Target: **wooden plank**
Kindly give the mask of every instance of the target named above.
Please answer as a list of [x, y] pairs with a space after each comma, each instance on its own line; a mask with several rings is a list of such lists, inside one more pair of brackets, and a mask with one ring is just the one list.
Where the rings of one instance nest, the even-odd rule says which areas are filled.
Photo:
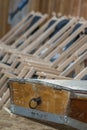
[[39, 9], [41, 1], [39, 0], [37, 0], [37, 3], [36, 0], [30, 0], [29, 12], [30, 11], [34, 11], [32, 10], [40, 12], [39, 11]]
[[54, 12], [59, 13], [61, 13], [60, 10], [61, 1], [59, 0], [55, 0], [55, 7]]
[[[16, 83], [11, 83], [12, 87], [13, 85], [14, 97], [14, 101], [12, 102], [16, 103], [14, 104], [22, 107], [30, 108], [29, 103], [29, 99], [32, 99], [32, 97], [34, 94], [36, 98], [38, 96], [40, 95], [42, 97], [43, 101], [43, 103], [41, 104], [42, 105], [37, 108], [42, 111], [46, 111], [52, 113], [59, 114], [57, 113], [64, 114], [66, 113], [66, 110], [65, 110], [68, 104], [67, 105], [68, 101], [69, 93], [70, 92], [62, 90], [58, 91], [56, 91], [56, 89], [51, 88], [53, 87], [48, 87], [44, 85], [39, 85], [41, 84], [37, 85], [35, 84], [34, 88], [36, 88], [34, 91], [32, 87], [32, 83], [28, 84], [27, 82], [27, 84], [23, 84], [19, 85], [18, 82], [14, 82]], [[23, 98], [22, 99], [22, 94], [25, 95], [26, 95], [26, 91], [30, 92], [29, 93], [27, 97], [25, 98], [27, 99]], [[56, 109], [55, 110], [55, 105], [56, 101], [58, 102], [57, 105]], [[55, 97], [52, 98], [52, 96], [55, 92]], [[61, 107], [62, 103], [65, 106]], [[15, 90], [16, 88], [17, 92], [16, 94]], [[23, 92], [23, 88], [25, 88], [24, 90]], [[40, 90], [39, 92], [36, 90]], [[22, 89], [19, 88], [22, 87]], [[20, 89], [20, 94], [19, 92]], [[20, 103], [19, 101], [20, 99]], [[28, 103], [27, 101], [28, 99]], [[49, 105], [48, 103], [49, 101]]]
[[[63, 76], [61, 75], [66, 76], [75, 69], [76, 65], [78, 65], [82, 62], [87, 58], [87, 52], [85, 53], [78, 58], [71, 66], [60, 74], [61, 76]], [[81, 71], [81, 70], [80, 69], [80, 71]]]
[[87, 67], [85, 68], [77, 75], [76, 76], [74, 79], [78, 80], [82, 79], [86, 74], [87, 76]]
[[48, 3], [49, 1], [44, 0], [40, 0], [39, 5], [39, 11], [43, 13], [44, 15], [44, 13], [48, 13], [48, 5], [49, 7]]
[[51, 0], [48, 0], [48, 14], [52, 14], [50, 13], [54, 12], [55, 6], [55, 1]]
[[[81, 77], [82, 79], [82, 77], [78, 75], [85, 75], [84, 71], [86, 67], [86, 65], [84, 65], [84, 61], [87, 57], [87, 52], [83, 53], [87, 48], [86, 44], [87, 40], [87, 36], [85, 35], [84, 31], [87, 26], [87, 24], [84, 20], [81, 27], [79, 27], [76, 31], [72, 33], [72, 31], [77, 23], [81, 22], [76, 20], [78, 19], [72, 18], [71, 17], [71, 21], [58, 32], [52, 37], [49, 37], [51, 33], [55, 32], [56, 26], [61, 20], [65, 19], [69, 19], [67, 17], [63, 17], [59, 18], [54, 17], [47, 21], [44, 26], [40, 26], [40, 29], [37, 30], [33, 36], [32, 34], [30, 39], [26, 37], [30, 30], [26, 31], [25, 31], [24, 35], [26, 36], [22, 37], [19, 37], [15, 39], [15, 43], [11, 46], [11, 45], [8, 46], [5, 44], [0, 45], [0, 52], [1, 56], [3, 56], [0, 61], [1, 61], [0, 68], [0, 81], [1, 85], [0, 89], [1, 105], [2, 107], [8, 100], [9, 99], [8, 90], [6, 87], [9, 78], [41, 78], [46, 79], [44, 78], [59, 79], [77, 79]], [[77, 36], [79, 35], [80, 33], [80, 37], [68, 48], [69, 49], [63, 50], [66, 45]], [[60, 55], [60, 57], [56, 59], [53, 63], [49, 60], [57, 53], [61, 54]], [[24, 42], [24, 44], [19, 50], [19, 48], [15, 46], [18, 45], [19, 41], [24, 39], [23, 38], [25, 37]], [[56, 21], [51, 27], [46, 30], [51, 20], [56, 20]], [[48, 47], [49, 48], [47, 52], [46, 52], [41, 56], [38, 54]], [[37, 51], [32, 54], [27, 54], [36, 47]], [[72, 65], [68, 68], [64, 68], [72, 62], [73, 61], [74, 61]], [[75, 73], [74, 78], [71, 73], [74, 69]], [[51, 46], [54, 42], [55, 44], [56, 45]], [[33, 27], [37, 27], [35, 22], [35, 26]], [[23, 24], [20, 26], [23, 26], [24, 22]], [[9, 39], [9, 37], [5, 40]], [[4, 97], [5, 95], [6, 93], [6, 97]], [[43, 17], [42, 14], [41, 17]]]
[[18, 45], [19, 45], [20, 42], [22, 42], [24, 43], [17, 47], [18, 51], [19, 50], [24, 49], [26, 47], [34, 40], [43, 33], [48, 24], [49, 23], [47, 23], [40, 27], [41, 28], [39, 29], [32, 35], [30, 35], [31, 32], [35, 30], [35, 27], [36, 29], [39, 25], [40, 26], [40, 25], [44, 20], [45, 19], [46, 19], [45, 15], [43, 19], [42, 17], [42, 20], [38, 22], [34, 25], [32, 26], [34, 27], [30, 28], [32, 29], [24, 33], [24, 35], [23, 35], [17, 40], [15, 42], [12, 46], [12, 48], [17, 48], [15, 47]]
[[72, 8], [71, 15], [76, 16], [80, 16], [80, 12], [81, 4], [81, 0], [76, 1], [78, 0], [72, 0]]
[[69, 15], [70, 13], [70, 3], [71, 1], [70, 0], [66, 0], [65, 2], [65, 0], [61, 0], [60, 11], [62, 15]]
[[14, 33], [14, 31], [18, 29], [21, 25], [22, 24], [25, 22], [30, 15], [31, 13], [33, 16], [34, 12], [29, 13], [20, 23], [19, 23], [8, 32], [5, 36], [1, 38], [1, 41], [4, 42], [8, 37]]
[[[17, 41], [16, 39], [16, 42], [11, 46], [15, 48], [20, 45], [20, 42], [24, 42], [32, 33], [33, 32], [35, 32], [35, 29], [39, 28], [41, 25], [41, 23], [42, 25], [45, 20], [46, 20], [47, 16], [48, 15], [44, 15], [41, 19], [36, 22], [32, 27], [31, 25], [31, 28], [26, 31], [25, 32]], [[38, 14], [38, 16], [39, 16], [39, 15]]]
[[[52, 55], [54, 56], [56, 52], [58, 52], [59, 51], [60, 53], [60, 49], [61, 49], [63, 53], [63, 47], [67, 45], [69, 42], [70, 41], [74, 39], [72, 38], [75, 38], [79, 33], [85, 29], [86, 24], [85, 24], [83, 25], [78, 29], [71, 35], [60, 45], [51, 53], [50, 54], [49, 58], [53, 56]], [[57, 65], [57, 61], [58, 60], [54, 61], [53, 66]], [[84, 36], [83, 34], [82, 37]], [[80, 38], [79, 37], [79, 39], [80, 39]], [[78, 41], [78, 40], [77, 39], [77, 41]], [[48, 57], [47, 56], [47, 58], [48, 58]]]
[[[76, 43], [71, 46], [71, 47], [61, 54], [61, 55], [58, 59], [58, 63], [57, 61], [58, 65], [58, 66], [66, 60], [67, 60], [67, 58], [71, 55], [78, 49], [83, 45], [83, 42], [86, 42], [87, 37], [86, 36], [84, 37], [79, 41], [75, 42]], [[65, 56], [66, 56], [66, 57], [65, 58]]]
[[[7, 1], [3, 0], [4, 1], [1, 0], [0, 1], [0, 39], [9, 29], [8, 20], [8, 16], [9, 4], [9, 0], [5, 0]], [[4, 19], [4, 20], [3, 21], [3, 19]]]
[[[23, 40], [25, 38], [26, 39], [27, 35], [28, 35], [33, 32], [37, 27], [40, 26], [46, 19], [47, 18], [47, 15], [44, 15], [43, 16], [41, 14], [38, 13], [37, 14], [30, 13], [30, 17], [32, 15], [32, 17], [28, 20], [27, 17], [29, 17], [29, 15], [26, 17], [26, 19], [22, 21], [24, 21], [19, 23], [19, 26], [14, 27], [14, 29], [13, 29], [13, 33], [11, 32], [9, 32], [7, 36], [6, 35], [4, 39], [6, 39], [6, 40], [4, 40], [4, 44], [12, 44], [12, 42], [14, 42], [15, 39], [19, 38], [20, 36], [23, 37]], [[34, 19], [34, 17], [38, 16], [37, 17], [41, 17], [41, 19], [40, 19], [36, 22], [36, 24], [34, 24], [34, 26], [31, 26], [31, 28], [26, 32], [27, 34], [23, 35], [24, 31], [26, 31], [26, 29], [29, 27], [29, 25], [32, 23], [32, 21]], [[10, 37], [7, 37], [8, 35], [10, 35]], [[3, 39], [0, 40], [3, 41]], [[6, 39], [6, 37], [8, 38]], [[17, 30], [15, 31], [15, 30]], [[22, 36], [21, 35], [22, 35]]]
[[[40, 49], [37, 50], [34, 55], [39, 55], [41, 58], [45, 57], [43, 55], [46, 55], [47, 56], [47, 54], [49, 54], [48, 51], [51, 52], [52, 51], [52, 49], [54, 49], [56, 46], [60, 45], [60, 43], [62, 43], [68, 37], [72, 30], [73, 30], [73, 26], [74, 26], [74, 24], [76, 23], [76, 19], [72, 19], [68, 24], [64, 26], [58, 33], [56, 33], [53, 38], [50, 38], [50, 40], [47, 41], [43, 46], [42, 45]], [[41, 53], [41, 50], [43, 52], [45, 48], [45, 54], [42, 53], [42, 56], [39, 55]], [[52, 45], [51, 48], [50, 48], [50, 43]], [[56, 43], [58, 43], [57, 45]], [[54, 44], [54, 46], [52, 44]], [[51, 49], [51, 48], [53, 48]], [[50, 49], [48, 50], [48, 49]], [[72, 26], [72, 27], [71, 26]], [[56, 45], [55, 45], [56, 44]], [[50, 50], [50, 51], [49, 50]]]
[[87, 0], [82, 0], [81, 11], [81, 15], [80, 16], [86, 19], [87, 17], [86, 11], [87, 7]]
[[0, 108], [4, 107], [3, 106], [9, 98], [10, 95], [9, 88], [3, 96], [1, 101], [0, 99]]
[[[70, 63], [75, 62], [76, 58], [77, 60], [79, 56], [87, 50], [87, 43], [86, 43], [73, 54], [67, 59], [66, 58], [65, 62], [62, 63], [61, 66], [58, 67], [59, 72], [60, 71], [63, 71]], [[77, 68], [78, 68], [78, 67], [77, 66]]]
[[41, 43], [49, 37], [51, 33], [55, 30], [56, 25], [61, 21], [61, 19], [57, 21], [49, 28], [39, 37], [35, 40], [37, 41], [35, 41], [29, 46], [25, 49], [24, 50], [23, 52], [25, 53], [28, 52], [29, 53], [33, 50], [40, 46]]

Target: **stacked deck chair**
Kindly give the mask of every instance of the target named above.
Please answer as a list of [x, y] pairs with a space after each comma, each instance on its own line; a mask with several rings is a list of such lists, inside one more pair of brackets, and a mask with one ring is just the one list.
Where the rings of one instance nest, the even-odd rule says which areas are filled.
[[31, 78], [36, 79], [40, 78], [45, 79], [78, 79], [87, 80], [87, 22], [73, 17], [69, 18], [65, 16], [58, 17], [54, 16], [53, 17], [48, 19], [48, 15], [43, 15], [39, 13], [32, 12], [30, 13], [29, 13], [27, 17], [22, 21], [3, 37], [0, 41], [0, 72], [0, 108], [4, 107], [3, 108], [8, 111], [9, 109], [8, 110], [10, 103], [10, 96], [8, 87], [7, 83], [8, 83], [9, 78], [19, 78], [17, 79], [26, 78]]

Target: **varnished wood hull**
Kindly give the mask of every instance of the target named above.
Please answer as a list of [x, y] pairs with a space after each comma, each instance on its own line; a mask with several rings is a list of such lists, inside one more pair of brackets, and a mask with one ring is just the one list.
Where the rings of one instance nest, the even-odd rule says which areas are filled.
[[[11, 97], [11, 111], [16, 114], [20, 114], [20, 115], [28, 117], [42, 120], [52, 122], [66, 125], [79, 129], [84, 130], [82, 129], [87, 129], [87, 89], [86, 91], [87, 86], [84, 85], [87, 85], [87, 81], [81, 81], [82, 82], [84, 82], [82, 88], [81, 88], [82, 83], [81, 84], [80, 81], [67, 81], [63, 80], [61, 85], [61, 80], [57, 81], [38, 80], [19, 80], [21, 81], [15, 80], [11, 80], [9, 83], [10, 87]], [[80, 87], [77, 87], [77, 83], [80, 86]], [[72, 83], [73, 85], [72, 84], [70, 88], [69, 85]], [[75, 89], [75, 85], [76, 83], [76, 88]], [[74, 82], [75, 82], [74, 85], [73, 82]], [[64, 82], [64, 86], [62, 84], [63, 84]]]

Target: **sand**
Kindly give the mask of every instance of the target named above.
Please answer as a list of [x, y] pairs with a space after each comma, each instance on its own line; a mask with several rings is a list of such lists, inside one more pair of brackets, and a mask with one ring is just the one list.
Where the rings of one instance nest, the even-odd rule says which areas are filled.
[[38, 123], [29, 119], [19, 116], [10, 116], [5, 110], [1, 110], [0, 113], [0, 130], [58, 130], [49, 126], [43, 125], [45, 124]]

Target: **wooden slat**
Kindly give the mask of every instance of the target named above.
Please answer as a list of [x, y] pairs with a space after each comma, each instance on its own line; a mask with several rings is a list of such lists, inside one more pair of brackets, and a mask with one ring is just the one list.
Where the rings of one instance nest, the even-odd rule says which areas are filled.
[[87, 7], [87, 0], [82, 0], [82, 1], [81, 5], [82, 3], [81, 8], [81, 12], [80, 16], [85, 18], [86, 19], [87, 19], [87, 15], [86, 11]]
[[0, 39], [7, 31], [8, 33], [9, 28], [8, 21], [8, 16], [9, 4], [9, 0], [5, 0], [7, 1], [3, 0], [4, 1], [1, 0], [0, 1]]
[[[82, 21], [78, 20], [75, 18], [70, 18], [63, 16], [65, 17], [53, 17], [48, 20], [44, 25], [40, 24], [43, 22], [36, 24], [36, 22], [33, 26], [33, 30], [32, 27], [26, 31], [27, 30], [23, 30], [21, 31], [25, 31], [23, 35], [20, 36], [22, 37], [18, 37], [12, 36], [13, 40], [14, 38], [15, 37], [15, 42], [13, 42], [12, 46], [11, 44], [7, 45], [3, 40], [3, 44], [0, 45], [0, 55], [2, 56], [0, 60], [0, 99], [1, 107], [5, 106], [9, 107], [8, 103], [9, 99], [9, 92], [7, 86], [6, 88], [9, 78], [30, 78], [57, 79], [81, 79], [87, 74], [86, 69], [86, 65], [84, 61], [85, 60], [87, 59], [87, 51], [86, 53], [87, 47], [86, 43], [87, 41], [87, 37], [85, 33], [85, 29], [87, 25], [86, 21]], [[71, 21], [70, 22], [54, 35], [50, 36], [55, 30], [56, 29], [56, 25], [64, 19], [68, 19]], [[71, 40], [75, 39], [79, 34], [79, 38], [76, 40], [74, 42], [70, 47], [64, 50], [66, 46]], [[59, 54], [59, 58], [57, 58], [54, 62], [50, 61], [50, 57], [51, 58], [57, 53]], [[82, 23], [82, 24], [78, 29], [73, 32], [73, 30], [77, 23]], [[24, 37], [24, 43], [20, 47], [16, 47], [19, 43], [21, 39], [22, 41]], [[10, 36], [11, 30], [6, 37], [2, 38], [6, 41], [8, 41]], [[38, 30], [32, 35], [33, 34], [30, 35], [30, 34], [34, 29], [38, 27], [38, 25], [40, 25]], [[49, 24], [52, 20], [56, 20], [56, 22], [48, 28], [47, 28]], [[43, 52], [47, 47], [48, 49], [49, 50], [40, 56], [39, 54]], [[36, 49], [36, 51], [32, 54], [30, 53], [32, 49]], [[24, 23], [21, 22], [21, 26], [25, 28]], [[43, 19], [45, 15], [40, 14]], [[30, 37], [27, 37], [29, 33], [30, 36]], [[34, 13], [35, 17], [36, 13]], [[70, 63], [74, 62], [73, 63], [73, 64]], [[6, 106], [4, 105], [7, 104]]]

